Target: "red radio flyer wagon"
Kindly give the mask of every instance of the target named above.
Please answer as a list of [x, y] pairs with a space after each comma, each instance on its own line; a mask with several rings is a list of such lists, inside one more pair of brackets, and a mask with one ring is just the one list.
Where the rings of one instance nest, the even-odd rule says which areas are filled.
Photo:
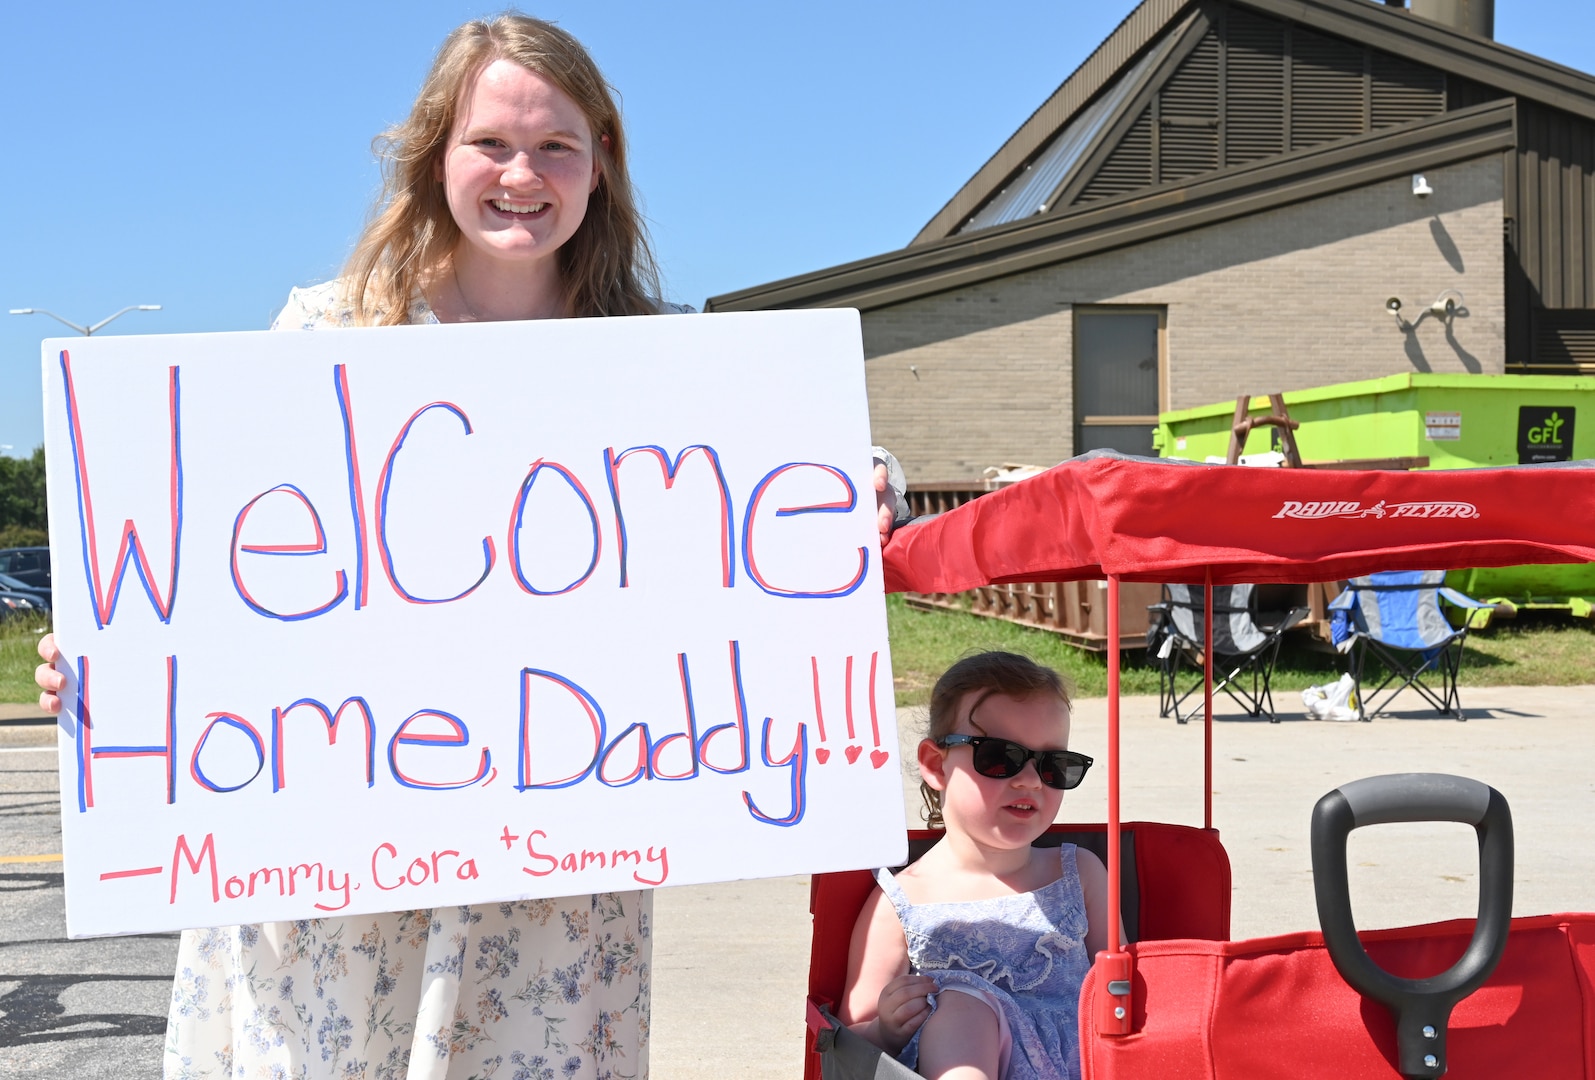
[[[1085, 1080], [1185, 1077], [1595, 1077], [1595, 913], [1511, 917], [1513, 843], [1509, 811], [1498, 793], [1474, 780], [1431, 773], [1378, 777], [1345, 783], [1319, 800], [1311, 826], [1319, 930], [1245, 941], [1229, 941], [1229, 861], [1212, 826], [1212, 648], [1206, 647], [1204, 828], [1119, 821], [1119, 587], [1123, 581], [1178, 583], [1212, 585], [1340, 580], [1382, 570], [1423, 570], [1595, 561], [1595, 462], [1416, 473], [1254, 469], [1132, 458], [1099, 450], [897, 532], [884, 552], [887, 590], [952, 593], [990, 584], [1106, 579], [1108, 592], [1108, 823], [1058, 827], [1041, 842], [1076, 841], [1106, 854], [1110, 909], [1123, 912], [1128, 942], [1110, 922], [1109, 942], [1085, 980], [1078, 1013]], [[1380, 822], [1432, 820], [1471, 823], [1479, 834], [1480, 893], [1478, 918], [1359, 933], [1352, 921], [1345, 857], [1350, 830]], [[806, 1078], [912, 1075], [836, 1024], [829, 1011], [841, 993], [851, 926], [873, 883], [867, 871], [815, 877]], [[910, 833], [911, 855], [933, 843], [934, 833]]]

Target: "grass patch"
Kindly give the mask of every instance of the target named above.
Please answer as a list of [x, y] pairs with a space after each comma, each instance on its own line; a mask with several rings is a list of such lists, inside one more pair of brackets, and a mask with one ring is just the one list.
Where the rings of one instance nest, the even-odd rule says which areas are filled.
[[[928, 611], [910, 608], [898, 594], [886, 598], [897, 701], [899, 705], [925, 704], [936, 679], [949, 664], [966, 653], [994, 649], [1018, 652], [1062, 672], [1073, 681], [1081, 697], [1106, 696], [1106, 657], [1071, 647], [1055, 634], [996, 619], [943, 610]], [[1461, 686], [1544, 685], [1577, 685], [1595, 682], [1595, 625], [1569, 617], [1535, 613], [1469, 634], [1459, 677]], [[1338, 654], [1304, 644], [1297, 635], [1289, 635], [1282, 646], [1273, 677], [1276, 705], [1308, 686], [1334, 681], [1346, 667]], [[1155, 694], [1158, 690], [1158, 669], [1147, 664], [1144, 651], [1126, 652], [1121, 673], [1121, 694]]]
[[[1106, 696], [1106, 656], [1088, 653], [1064, 643], [1057, 635], [996, 619], [949, 611], [923, 611], [908, 607], [900, 595], [890, 595], [887, 606], [897, 704], [924, 704], [936, 679], [949, 664], [964, 654], [993, 648], [1022, 653], [1067, 675], [1084, 698]], [[1469, 634], [1461, 674], [1462, 686], [1547, 685], [1579, 685], [1595, 682], [1595, 624], [1550, 614], [1528, 613], [1516, 620], [1500, 620], [1486, 631]], [[36, 644], [48, 621], [37, 615], [0, 621], [0, 703], [31, 703], [38, 698], [32, 674], [38, 663]], [[1272, 686], [1283, 695], [1334, 680], [1345, 667], [1339, 655], [1306, 646], [1290, 635], [1281, 650]], [[1120, 686], [1123, 694], [1156, 694], [1158, 689], [1158, 671], [1147, 664], [1143, 652], [1126, 653]]]
[[42, 634], [50, 628], [47, 617], [35, 614], [9, 618], [0, 622], [0, 703], [31, 703], [37, 701], [39, 691], [33, 680], [33, 673], [40, 661], [37, 652], [37, 643]]
[[[1071, 679], [1082, 696], [1106, 695], [1106, 660], [1069, 645], [1055, 634], [998, 619], [945, 610], [921, 610], [909, 607], [900, 594], [887, 596], [888, 625], [898, 706], [925, 703], [937, 678], [952, 662], [969, 653], [992, 650], [1017, 652], [1055, 669]], [[1121, 692], [1127, 694], [1157, 693], [1157, 672], [1141, 663], [1124, 666], [1121, 676]]]
[[1595, 623], [1546, 613], [1526, 613], [1513, 620], [1499, 620], [1484, 632], [1469, 633], [1459, 679], [1461, 686], [1583, 685], [1595, 682]]

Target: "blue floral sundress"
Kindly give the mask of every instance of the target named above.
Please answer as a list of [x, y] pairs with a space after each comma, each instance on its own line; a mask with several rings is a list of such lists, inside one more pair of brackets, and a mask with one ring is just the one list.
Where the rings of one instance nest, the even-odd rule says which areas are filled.
[[[1073, 844], [1058, 847], [1062, 873], [1056, 881], [1033, 892], [975, 901], [911, 904], [888, 870], [878, 870], [875, 877], [903, 923], [911, 971], [934, 978], [941, 993], [951, 986], [968, 988], [1001, 1010], [1013, 1042], [1003, 1080], [1079, 1080], [1080, 1070], [1077, 1019], [1080, 989], [1091, 962], [1085, 944], [1088, 923]], [[918, 1064], [918, 1032], [898, 1057], [911, 1068]]]

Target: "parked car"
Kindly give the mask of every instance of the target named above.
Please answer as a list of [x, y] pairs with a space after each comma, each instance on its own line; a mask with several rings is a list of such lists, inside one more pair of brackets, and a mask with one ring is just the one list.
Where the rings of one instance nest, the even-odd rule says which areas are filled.
[[48, 613], [52, 605], [52, 591], [48, 586], [36, 587], [18, 577], [5, 573], [0, 573], [0, 597], [9, 597], [15, 600], [26, 601], [28, 606], [24, 607], [0, 600], [12, 613], [24, 610], [37, 610]]
[[0, 573], [22, 581], [26, 588], [49, 590], [51, 586], [51, 574], [50, 551], [47, 546], [0, 548]]
[[17, 617], [39, 613], [40, 609], [35, 599], [31, 596], [0, 590], [0, 623], [12, 617]]

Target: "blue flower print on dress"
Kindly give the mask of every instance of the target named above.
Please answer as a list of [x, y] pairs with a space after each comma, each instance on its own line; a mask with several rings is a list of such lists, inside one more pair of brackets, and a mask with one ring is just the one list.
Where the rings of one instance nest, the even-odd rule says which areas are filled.
[[[951, 987], [967, 988], [1002, 1012], [1012, 1036], [1012, 1052], [1004, 1080], [1078, 1080], [1080, 1074], [1077, 1017], [1080, 989], [1091, 962], [1084, 944], [1088, 926], [1073, 844], [1059, 847], [1060, 875], [1056, 881], [1032, 892], [975, 901], [912, 904], [888, 871], [877, 871], [876, 877], [903, 925], [911, 971], [934, 978], [941, 994]], [[910, 1068], [917, 1062], [918, 1031], [899, 1056]]]

